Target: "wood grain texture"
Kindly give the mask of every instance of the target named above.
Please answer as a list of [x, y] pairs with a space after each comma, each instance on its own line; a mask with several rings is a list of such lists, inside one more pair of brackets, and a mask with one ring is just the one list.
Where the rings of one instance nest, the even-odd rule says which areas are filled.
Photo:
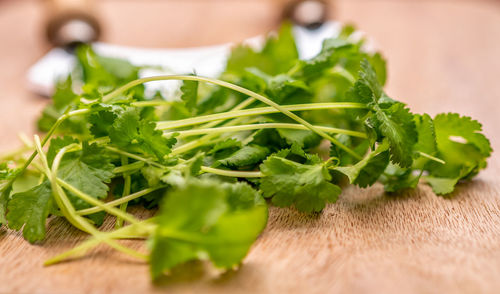
[[[271, 208], [268, 227], [255, 245], [239, 270], [217, 275], [196, 263], [183, 267], [156, 285], [151, 284], [146, 265], [123, 256], [104, 246], [83, 259], [47, 268], [41, 267], [44, 260], [84, 240], [86, 236], [58, 218], [50, 220], [47, 240], [38, 246], [30, 245], [17, 233], [0, 228], [0, 293], [345, 293], [500, 293], [500, 158], [494, 153], [487, 170], [471, 183], [462, 184], [450, 199], [435, 196], [427, 186], [420, 186], [417, 190], [390, 197], [384, 194], [380, 186], [367, 189], [346, 188], [339, 201], [317, 216], [308, 216], [289, 209]], [[500, 40], [500, 5], [494, 1], [428, 1], [338, 0], [335, 13], [340, 20], [354, 22], [373, 37], [389, 60], [389, 94], [408, 103], [414, 111], [435, 113], [445, 111], [454, 111], [473, 116], [482, 122], [487, 136], [491, 138], [494, 149], [499, 150], [500, 112]], [[201, 1], [152, 1], [147, 3], [136, 1], [107, 1], [100, 4], [107, 21], [107, 39], [115, 43], [150, 46], [181, 46], [214, 43], [251, 36], [268, 29], [274, 24], [272, 5], [267, 1], [212, 1], [213, 7]], [[0, 4], [0, 150], [4, 151], [16, 146], [16, 132], [32, 133], [35, 117], [46, 101], [30, 94], [24, 86], [24, 75], [27, 68], [48, 49], [43, 43], [38, 25], [42, 19], [37, 1], [10, 1]], [[151, 212], [135, 211], [140, 216], [146, 217]], [[153, 25], [162, 29], [148, 31]], [[175, 20], [176, 26], [170, 25], [169, 20]], [[138, 243], [130, 242], [131, 246], [140, 247]]]

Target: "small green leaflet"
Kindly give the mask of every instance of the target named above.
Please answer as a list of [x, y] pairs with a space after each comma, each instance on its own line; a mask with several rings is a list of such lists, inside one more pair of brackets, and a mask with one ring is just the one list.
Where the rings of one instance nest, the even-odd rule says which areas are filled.
[[462, 174], [464, 169], [469, 169], [470, 173], [461, 176], [466, 177], [471, 173], [475, 175], [478, 171], [486, 166], [486, 158], [490, 156], [492, 150], [489, 141], [481, 132], [482, 128], [480, 123], [468, 117], [452, 113], [440, 114], [434, 118], [434, 124], [437, 142], [438, 156], [446, 162], [445, 166], [433, 163], [429, 170], [430, 174], [435, 177], [454, 178]]
[[[112, 171], [115, 166], [110, 163], [110, 159], [104, 149], [94, 144], [90, 145], [84, 142], [82, 145], [82, 150], [73, 152], [66, 153], [61, 162], [58, 171], [57, 176], [61, 178], [78, 189], [91, 196], [102, 199], [106, 197], [109, 189], [108, 184], [114, 175]], [[49, 162], [51, 163], [56, 153], [63, 147], [78, 141], [70, 137], [65, 137], [61, 139], [57, 138], [52, 140], [53, 144], [49, 148], [47, 155]], [[79, 209], [89, 207], [87, 203], [79, 198], [69, 193], [70, 198], [75, 207]]]
[[196, 108], [197, 104], [198, 94], [198, 84], [200, 84], [196, 81], [190, 81], [186, 80], [185, 82], [184, 80], [180, 89], [182, 93], [181, 98], [184, 101], [186, 108], [192, 111]]
[[156, 124], [151, 121], [141, 120], [140, 116], [137, 109], [129, 108], [119, 115], [114, 122], [109, 131], [109, 135], [112, 143], [129, 150], [141, 152], [155, 157], [162, 162], [166, 160], [166, 156], [171, 152], [171, 148], [176, 142], [176, 138], [166, 138], [161, 131], [156, 130]]
[[259, 194], [245, 183], [229, 184], [223, 184], [218, 182], [193, 180], [183, 187], [170, 192], [163, 203], [160, 213], [157, 217], [158, 228], [152, 236], [151, 271], [153, 278], [157, 278], [163, 273], [182, 263], [196, 259], [210, 259], [218, 268], [230, 268], [239, 264], [245, 256], [252, 244], [265, 227], [267, 220], [267, 207]]
[[388, 144], [383, 143], [374, 151], [370, 152], [365, 158], [361, 160], [353, 166], [343, 167], [335, 167], [334, 169], [346, 175], [349, 179], [351, 184], [355, 184], [363, 188], [373, 185], [384, 171], [389, 162]]
[[290, 206], [294, 205], [299, 211], [306, 212], [320, 211], [324, 208], [326, 203], [332, 203], [336, 201], [341, 190], [338, 186], [330, 182], [331, 177], [324, 163], [310, 165], [302, 164], [277, 156], [269, 156], [260, 167], [260, 169], [264, 176], [261, 180], [260, 188], [263, 192], [264, 197], [272, 199], [273, 204], [282, 207]]
[[[417, 141], [417, 133], [413, 116], [405, 106], [399, 102], [394, 102], [384, 94], [381, 86], [378, 81], [375, 71], [368, 61], [364, 59], [361, 64], [360, 78], [348, 95], [358, 97], [362, 103], [366, 103], [371, 109], [375, 113], [368, 118], [373, 122], [371, 124], [382, 136], [387, 138], [389, 142], [391, 154], [391, 161], [403, 167], [410, 167], [413, 161], [413, 147]], [[386, 108], [382, 108], [380, 102], [390, 105]]]
[[60, 110], [71, 104], [74, 100], [78, 98], [78, 96], [73, 92], [72, 85], [72, 80], [71, 76], [69, 76], [64, 80], [62, 80], [57, 83], [55, 92], [52, 98], [54, 102], [54, 105], [56, 109]]
[[417, 132], [416, 132], [412, 114], [409, 111], [402, 103], [395, 103], [390, 108], [385, 111], [380, 109], [379, 107], [375, 107], [376, 115], [379, 125], [380, 132], [389, 140], [391, 152], [391, 161], [398, 164], [402, 167], [410, 167], [413, 161], [412, 156], [413, 146], [417, 140]]
[[263, 49], [259, 52], [257, 52], [252, 48], [246, 45], [240, 45], [234, 48], [233, 49], [227, 63], [225, 75], [233, 75], [240, 76], [248, 68], [254, 67], [269, 75], [273, 76], [287, 71], [294, 66], [298, 58], [298, 54], [292, 32], [292, 26], [289, 24], [284, 24], [281, 28], [279, 34], [276, 36], [270, 36], [264, 45]]
[[23, 237], [31, 243], [45, 239], [46, 229], [46, 220], [53, 204], [52, 192], [50, 186], [50, 182], [44, 181], [43, 183], [24, 192], [13, 194], [11, 199], [8, 204], [9, 213], [7, 213], [7, 217], [9, 228], [16, 230], [23, 228]]
[[267, 157], [268, 154], [270, 153], [268, 148], [257, 145], [247, 145], [238, 150], [232, 154], [230, 156], [220, 160], [218, 162], [223, 165], [233, 167], [242, 167], [256, 164], [260, 162]]

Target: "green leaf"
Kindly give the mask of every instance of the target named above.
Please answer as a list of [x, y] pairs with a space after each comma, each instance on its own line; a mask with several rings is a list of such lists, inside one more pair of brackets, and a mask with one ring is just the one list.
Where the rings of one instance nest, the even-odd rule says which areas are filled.
[[159, 161], [163, 162], [171, 151], [171, 147], [176, 143], [176, 138], [168, 138], [164, 137], [162, 132], [156, 129], [156, 123], [152, 121], [148, 121], [144, 119], [141, 120], [138, 110], [130, 107], [120, 115], [114, 122], [109, 131], [109, 135], [112, 143], [129, 150], [139, 152], [156, 157]]
[[414, 144], [417, 142], [417, 134], [414, 121], [413, 116], [409, 111], [402, 103], [395, 103], [387, 110], [383, 110], [378, 107], [375, 108], [376, 113], [375, 113], [380, 132], [389, 140], [392, 162], [398, 164], [402, 167], [410, 167], [413, 161], [412, 157]]
[[175, 190], [167, 195], [157, 218], [158, 226], [152, 238], [151, 265], [151, 273], [154, 278], [182, 263], [196, 259], [209, 259], [219, 268], [230, 268], [240, 263], [247, 253], [252, 244], [264, 228], [267, 220], [267, 207], [255, 190], [243, 183], [233, 185], [210, 181], [191, 181], [187, 185]]
[[416, 151], [424, 152], [430, 155], [434, 155], [437, 150], [437, 146], [433, 120], [427, 113], [422, 115], [414, 115], [414, 118], [418, 135], [418, 140], [414, 147]]
[[282, 138], [286, 140], [287, 144], [291, 145], [295, 144], [302, 148], [311, 148], [315, 147], [320, 144], [321, 138], [317, 134], [311, 131], [307, 130], [282, 129], [277, 129], [277, 131]]
[[194, 177], [199, 176], [204, 157], [201, 153], [187, 160], [179, 163], [173, 167], [169, 167], [167, 172], [160, 178], [163, 182], [175, 187], [184, 185]]
[[262, 161], [270, 152], [268, 148], [257, 145], [247, 145], [238, 150], [229, 156], [225, 158], [218, 161], [221, 164], [226, 166], [235, 167], [247, 166], [256, 164]]
[[73, 92], [72, 85], [72, 79], [70, 75], [64, 80], [61, 80], [57, 83], [55, 91], [52, 97], [53, 102], [56, 109], [61, 110], [75, 101], [79, 97]]
[[380, 181], [384, 184], [384, 190], [387, 192], [397, 192], [404, 189], [412, 189], [416, 187], [419, 182], [421, 176], [421, 172], [417, 170], [410, 168], [401, 168], [400, 166], [396, 165], [390, 163], [385, 170], [383, 175], [380, 177]]
[[11, 199], [8, 204], [9, 213], [7, 213], [7, 217], [9, 228], [16, 230], [23, 228], [23, 237], [31, 243], [33, 243], [44, 239], [46, 232], [46, 220], [53, 204], [52, 192], [49, 181], [46, 181], [41, 184], [31, 189], [24, 192], [13, 194]]
[[[488, 139], [481, 133], [482, 129], [481, 124], [467, 116], [462, 116], [452, 113], [446, 114], [438, 114], [434, 119], [435, 132], [438, 152], [436, 155], [447, 163], [443, 165], [438, 163], [430, 163], [428, 169], [431, 176], [443, 178], [469, 177], [476, 174], [481, 169], [486, 167], [486, 158], [490, 156], [492, 150]], [[469, 174], [463, 174], [463, 170], [469, 170]]]
[[371, 152], [365, 158], [361, 160], [353, 166], [343, 167], [335, 167], [335, 171], [336, 170], [346, 175], [349, 179], [351, 184], [355, 184], [363, 188], [373, 185], [384, 171], [389, 162], [389, 152], [387, 151], [388, 147], [387, 144], [381, 144], [375, 151]]
[[[76, 48], [75, 53], [80, 67], [82, 71], [84, 83], [86, 82], [87, 89], [83, 90], [95, 89], [97, 92], [104, 93], [109, 92], [115, 88], [138, 78], [138, 68], [132, 65], [127, 60], [100, 56], [95, 53], [89, 45], [82, 45]], [[137, 91], [144, 87], [140, 86], [134, 90]]]
[[209, 154], [214, 154], [220, 151], [222, 151], [228, 149], [241, 148], [241, 142], [234, 138], [229, 138], [215, 144], [211, 150], [210, 149]]
[[[74, 152], [68, 153], [62, 159], [59, 167], [57, 176], [61, 178], [76, 188], [93, 197], [100, 199], [104, 199], [107, 195], [109, 189], [108, 185], [114, 175], [112, 171], [115, 166], [110, 163], [110, 159], [107, 155], [105, 149], [94, 144], [90, 145], [84, 142], [82, 145], [82, 150]], [[90, 207], [89, 204], [71, 193], [67, 194], [77, 210]]]
[[289, 24], [283, 24], [277, 36], [270, 36], [267, 40], [262, 50], [258, 52], [246, 45], [241, 45], [234, 47], [227, 62], [226, 72], [225, 75], [234, 75], [241, 76], [246, 69], [252, 67], [257, 68], [263, 72], [270, 75], [276, 75], [288, 71], [297, 61], [298, 55], [292, 31], [292, 26]]
[[341, 190], [338, 186], [330, 182], [331, 177], [327, 169], [323, 163], [310, 165], [302, 164], [283, 158], [276, 156], [271, 156], [259, 167], [264, 176], [261, 180], [260, 188], [263, 192], [264, 197], [272, 199], [273, 204], [282, 207], [290, 206], [294, 205], [299, 211], [306, 212], [320, 211], [324, 208], [326, 203], [332, 203], [336, 201]]
[[438, 195], [441, 195], [448, 194], [454, 191], [454, 189], [459, 180], [459, 178], [441, 178], [429, 176], [425, 177], [426, 182], [431, 186], [433, 191]]
[[75, 138], [68, 136], [63, 136], [65, 137], [60, 137], [51, 139], [49, 148], [46, 157], [47, 155], [47, 160], [49, 164], [49, 166], [51, 166], [55, 157], [60, 150], [62, 148], [72, 144], [79, 144], [80, 142]]
[[196, 108], [197, 104], [198, 96], [198, 81], [189, 81], [185, 81], [184, 80], [180, 89], [182, 93], [181, 98], [184, 102], [186, 106], [186, 108], [192, 111]]

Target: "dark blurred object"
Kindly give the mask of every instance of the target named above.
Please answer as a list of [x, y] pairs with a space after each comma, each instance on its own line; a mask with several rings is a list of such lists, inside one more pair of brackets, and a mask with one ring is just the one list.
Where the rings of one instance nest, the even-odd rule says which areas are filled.
[[48, 39], [54, 46], [71, 47], [79, 43], [88, 43], [97, 40], [101, 34], [101, 30], [97, 19], [92, 0], [43, 0], [46, 2], [47, 10], [46, 34]]
[[328, 6], [329, 4], [327, 0], [293, 0], [285, 5], [283, 13], [283, 18], [289, 20], [298, 25], [311, 29], [315, 29], [319, 27], [327, 20], [328, 16]]

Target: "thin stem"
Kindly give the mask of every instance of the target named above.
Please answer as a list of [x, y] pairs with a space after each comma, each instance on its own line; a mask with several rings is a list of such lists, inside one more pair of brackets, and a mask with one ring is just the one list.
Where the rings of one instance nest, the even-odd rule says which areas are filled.
[[[204, 172], [216, 174], [224, 176], [234, 177], [251, 178], [258, 177], [262, 177], [262, 173], [258, 172], [232, 171], [202, 166], [201, 169]], [[150, 161], [145, 158], [132, 154], [126, 152], [122, 152], [118, 149], [110, 147], [107, 149], [111, 148], [110, 150], [124, 155], [128, 154], [134, 156], [133, 158], [139, 160], [143, 161], [147, 163]], [[167, 169], [169, 167], [156, 163], [156, 166], [163, 169]], [[109, 205], [109, 203], [115, 203], [119, 202], [121, 198], [106, 204], [103, 203], [103, 206]], [[134, 199], [143, 195], [132, 198]], [[133, 194], [128, 196], [132, 197]]]
[[434, 161], [442, 164], [446, 164], [447, 163], [443, 160], [439, 158], [433, 156], [426, 153], [422, 152], [419, 151], [418, 153], [422, 156]]
[[[104, 203], [81, 191], [75, 187], [70, 184], [59, 178], [58, 177], [57, 183], [83, 200], [88, 203], [96, 206], [109, 213], [118, 217], [122, 218], [127, 221], [134, 224], [140, 222], [136, 218], [129, 214], [119, 209], [112, 206], [108, 206]], [[79, 215], [76, 212], [75, 210], [75, 215]]]
[[211, 173], [223, 176], [242, 178], [256, 178], [263, 177], [263, 174], [259, 171], [235, 171], [218, 169], [204, 166], [201, 166], [201, 171], [209, 173]]
[[109, 146], [105, 146], [106, 149], [115, 153], [127, 156], [127, 157], [135, 159], [146, 163], [160, 168], [164, 168], [166, 167], [150, 159], [145, 158], [138, 155], [127, 152], [114, 147]]
[[106, 239], [144, 238], [154, 230], [154, 225], [150, 224], [151, 219], [147, 219], [149, 220], [139, 222], [141, 223], [137, 225], [133, 224], [108, 233], [102, 233], [102, 238], [93, 237], [85, 241], [79, 245], [54, 257], [47, 260], [44, 263], [45, 266], [49, 266], [63, 261], [69, 258], [82, 255], [89, 250], [93, 248], [101, 243], [103, 238]]
[[[197, 129], [182, 131], [177, 131], [180, 135], [176, 138], [181, 138], [198, 135], [205, 134], [232, 132], [237, 132], [242, 131], [262, 129], [290, 129], [307, 130], [309, 129], [300, 124], [282, 123], [264, 123], [260, 124], [255, 124], [232, 126], [221, 127], [204, 129]], [[344, 129], [335, 128], [320, 126], [315, 126], [315, 128], [322, 130], [328, 133], [333, 133], [344, 134], [356, 137], [367, 138], [366, 134], [362, 132], [353, 131]]]
[[359, 155], [336, 139], [321, 130], [317, 129], [307, 121], [278, 104], [266, 97], [237, 85], [220, 80], [198, 76], [176, 75], [170, 75], [168, 76], [161, 76], [142, 78], [128, 83], [103, 97], [101, 101], [106, 102], [131, 88], [144, 83], [153, 81], [176, 80], [198, 81], [210, 83], [236, 91], [254, 98], [276, 109], [289, 117], [299, 123], [302, 124], [312, 131], [316, 133], [323, 138], [328, 140], [354, 157], [358, 159], [362, 159]]
[[[40, 143], [40, 149], [46, 144], [53, 134], [59, 125], [65, 120], [70, 117], [90, 112], [90, 109], [81, 109], [66, 113], [59, 117], [54, 124], [49, 130], [44, 137]], [[22, 174], [31, 163], [36, 156], [39, 152], [35, 150], [24, 164], [16, 175], [8, 181], [6, 185], [2, 189], [2, 193], [9, 190], [9, 189], [17, 178]]]
[[[172, 151], [172, 155], [176, 155], [181, 154], [188, 151], [196, 148], [202, 146], [208, 142], [213, 138], [217, 137], [217, 134], [209, 134], [197, 140], [192, 141], [180, 146], [173, 149]], [[225, 124], [225, 126], [232, 126], [237, 124], [241, 122], [244, 118], [240, 117], [232, 120]]]
[[[49, 180], [50, 178], [53, 195], [65, 218], [76, 227], [88, 233], [101, 240], [113, 248], [124, 253], [137, 258], [147, 260], [147, 256], [143, 254], [120, 244], [113, 240], [106, 238], [103, 233], [99, 231], [84, 218], [81, 216], [77, 215], [75, 210], [64, 191], [59, 184], [64, 184], [65, 188], [76, 194], [83, 199], [88, 198], [95, 199], [85, 194], [57, 177], [57, 171], [62, 158], [67, 150], [67, 146], [62, 148], [57, 154], [54, 159], [51, 171], [47, 171], [50, 173]], [[44, 165], [48, 166], [46, 157], [41, 149], [38, 137], [35, 137], [35, 141]], [[101, 205], [100, 200], [99, 203], [95, 203], [94, 205]]]
[[[273, 107], [259, 107], [243, 110], [232, 110], [227, 112], [219, 113], [172, 121], [161, 121], [157, 122], [157, 129], [162, 130], [172, 129], [194, 125], [209, 122], [240, 117], [260, 115], [276, 113], [281, 112]], [[334, 109], [363, 109], [367, 107], [361, 103], [347, 102], [333, 102], [331, 103], [313, 103], [307, 104], [283, 105], [282, 107], [290, 111], [304, 111], [311, 110]]]
[[[130, 174], [126, 172], [124, 174], [123, 172], [124, 185], [123, 190], [122, 197], [124, 197], [130, 194], [131, 180]], [[123, 220], [125, 220], [121, 217], [117, 217], [115, 225], [115, 229], [121, 228], [123, 225]], [[121, 158], [121, 162], [122, 166], [128, 164], [128, 159], [129, 158], [122, 154]], [[121, 204], [119, 209], [125, 213], [129, 202], [125, 202]]]
[[[144, 166], [144, 162], [140, 161], [136, 161], [136, 162], [129, 164], [122, 165], [113, 169], [113, 173], [115, 174], [131, 172], [131, 171], [135, 171], [142, 168]], [[124, 154], [123, 156], [125, 156]]]
[[174, 102], [175, 101], [159, 100], [154, 100], [152, 101], [141, 101], [133, 102], [132, 101], [131, 106], [136, 107], [140, 107], [159, 106], [169, 106], [173, 104]]
[[[115, 207], [124, 203], [130, 202], [130, 201], [141, 197], [155, 191], [167, 187], [165, 186], [157, 186], [159, 187], [147, 188], [145, 189], [140, 191], [117, 199], [106, 203], [102, 206], [109, 207]], [[99, 212], [103, 210], [103, 208], [101, 207], [96, 206], [94, 207], [80, 210], [76, 211], [77, 214], [82, 215], [87, 215]]]

